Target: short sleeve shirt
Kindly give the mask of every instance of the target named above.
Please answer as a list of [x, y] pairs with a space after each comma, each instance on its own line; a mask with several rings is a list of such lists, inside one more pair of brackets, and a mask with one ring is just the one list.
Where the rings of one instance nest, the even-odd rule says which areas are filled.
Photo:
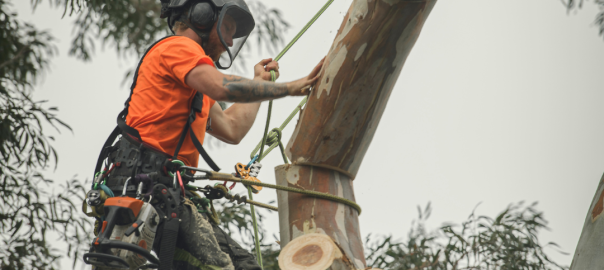
[[[173, 155], [191, 109], [191, 104], [197, 91], [185, 84], [185, 76], [194, 68], [199, 65], [206, 64], [214, 66], [212, 59], [206, 55], [201, 46], [190, 38], [179, 36], [175, 36], [164, 39], [154, 46], [146, 55], [139, 69], [137, 84], [133, 91], [126, 120], [127, 124], [138, 131], [143, 142], [169, 155]], [[196, 115], [196, 119], [191, 126], [200, 142], [203, 143], [209, 111], [216, 101], [204, 94], [202, 111]], [[198, 163], [199, 153], [190, 138], [188, 133], [177, 157], [187, 165], [196, 167]]]

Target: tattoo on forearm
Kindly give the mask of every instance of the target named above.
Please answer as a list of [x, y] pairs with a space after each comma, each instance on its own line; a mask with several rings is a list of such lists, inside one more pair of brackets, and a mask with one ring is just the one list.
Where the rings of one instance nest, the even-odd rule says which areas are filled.
[[286, 96], [288, 93], [287, 85], [283, 83], [276, 83], [264, 81], [255, 81], [232, 75], [226, 75], [223, 81], [223, 86], [228, 89], [227, 97], [230, 101], [237, 102], [251, 102], [272, 99]]

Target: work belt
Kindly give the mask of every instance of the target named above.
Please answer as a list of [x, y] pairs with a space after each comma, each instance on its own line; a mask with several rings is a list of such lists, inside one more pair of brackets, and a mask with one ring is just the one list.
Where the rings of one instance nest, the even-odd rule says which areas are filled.
[[[144, 184], [143, 190], [152, 190], [155, 195], [154, 199], [155, 203], [151, 202], [162, 219], [152, 248], [157, 251], [160, 263], [159, 270], [166, 270], [171, 269], [179, 228], [180, 216], [174, 216], [182, 207], [182, 198], [179, 190], [173, 187], [173, 177], [167, 175], [172, 160], [170, 156], [164, 153], [144, 144], [127, 134], [122, 134], [121, 138], [107, 150], [108, 154], [108, 164], [113, 164], [113, 168], [107, 178], [106, 185], [116, 194], [122, 194], [126, 184], [126, 195], [132, 197], [136, 196], [138, 186], [136, 181], [126, 181], [130, 179], [138, 179], [142, 176], [149, 177], [151, 181]], [[178, 202], [178, 204], [163, 204], [167, 201]], [[155, 189], [170, 190], [166, 194]], [[157, 205], [159, 199], [161, 205]]]
[[[108, 176], [106, 185], [116, 194], [122, 194], [125, 182], [128, 178], [132, 177], [136, 174], [148, 174], [154, 184], [159, 183], [166, 185], [168, 187], [172, 187], [173, 183], [173, 177], [167, 175], [166, 166], [171, 160], [169, 155], [154, 149], [138, 141], [127, 134], [123, 134], [119, 140], [115, 144], [108, 157], [108, 163], [115, 165], [112, 171]], [[126, 188], [127, 195], [134, 197], [138, 186], [131, 180]]]

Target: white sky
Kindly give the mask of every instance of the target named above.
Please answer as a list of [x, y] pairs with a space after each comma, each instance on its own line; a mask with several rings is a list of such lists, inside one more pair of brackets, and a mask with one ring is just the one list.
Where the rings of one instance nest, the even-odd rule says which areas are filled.
[[[355, 182], [356, 197], [363, 210], [360, 220], [362, 234], [391, 234], [400, 239], [405, 238], [412, 220], [417, 217], [416, 206], [432, 202], [433, 211], [428, 226], [434, 228], [444, 222], [461, 223], [479, 202], [477, 213], [493, 217], [513, 201], [538, 201], [551, 229], [539, 235], [542, 242], [556, 241], [563, 250], [572, 254], [577, 243], [587, 211], [604, 168], [604, 127], [601, 123], [604, 113], [603, 98], [604, 44], [593, 23], [597, 10], [590, 1], [579, 13], [568, 14], [559, 0], [516, 1], [458, 0], [437, 3], [407, 61]], [[60, 10], [50, 11], [46, 2], [31, 16], [29, 1], [12, 1], [20, 17], [43, 29], [49, 29], [58, 40], [60, 55], [53, 60], [52, 70], [36, 89], [35, 98], [51, 100], [49, 105], [60, 107], [59, 117], [71, 125], [74, 132], [63, 132], [54, 145], [59, 151], [59, 166], [52, 177], [59, 182], [76, 175], [81, 179], [90, 178], [101, 146], [115, 124], [115, 119], [129, 93], [128, 84], [120, 85], [125, 71], [136, 64], [137, 59], [119, 60], [111, 48], [97, 51], [93, 63], [83, 63], [68, 56], [72, 27], [69, 18], [62, 20]], [[328, 50], [351, 1], [337, 0], [280, 62], [283, 82], [306, 75]], [[225, 171], [238, 162], [248, 162], [250, 152], [261, 138], [267, 106], [263, 105], [253, 129], [239, 146], [212, 147], [208, 152]], [[266, 5], [278, 7], [292, 27], [285, 40], [291, 39], [323, 4], [322, 0], [290, 1], [262, 0]], [[298, 102], [300, 98], [286, 98], [275, 102], [271, 128], [278, 126]], [[263, 161], [264, 168], [259, 178], [268, 183], [274, 183], [273, 167], [283, 163], [279, 153], [275, 152]], [[264, 223], [268, 231], [278, 235], [278, 217], [275, 213]], [[254, 199], [265, 202], [277, 199], [273, 191], [265, 190]], [[573, 256], [549, 252], [558, 262], [569, 266]], [[275, 55], [250, 55], [249, 64]], [[284, 133], [286, 144], [293, 130], [294, 120]]]

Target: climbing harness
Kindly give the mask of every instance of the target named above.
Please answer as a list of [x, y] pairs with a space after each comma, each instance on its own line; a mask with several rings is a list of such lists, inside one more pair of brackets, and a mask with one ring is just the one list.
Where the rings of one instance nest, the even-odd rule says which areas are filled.
[[[125, 108], [119, 113], [116, 127], [106, 141], [99, 156], [95, 170], [95, 176], [92, 186], [82, 207], [83, 213], [96, 218], [95, 235], [99, 235], [93, 242], [89, 252], [84, 255], [85, 262], [101, 267], [124, 268], [131, 266], [142, 266], [147, 260], [151, 263], [144, 267], [166, 270], [171, 269], [180, 221], [177, 211], [187, 197], [185, 191], [181, 172], [173, 169], [185, 164], [177, 160], [178, 154], [188, 134], [194, 145], [209, 166], [216, 171], [220, 170], [204, 150], [191, 127], [203, 105], [203, 95], [198, 92], [192, 100], [190, 111], [172, 158], [144, 143], [136, 129], [127, 125], [125, 121], [133, 91], [136, 86], [140, 68], [147, 53], [157, 44], [168, 37], [164, 37], [153, 44], [144, 54], [137, 67], [131, 88], [130, 96], [125, 103]], [[148, 253], [153, 246], [157, 224], [163, 223], [162, 239], [160, 245], [159, 259]], [[147, 240], [136, 242], [139, 232], [133, 237], [129, 236], [143, 223], [148, 224], [140, 228], [147, 228]], [[153, 221], [153, 226], [149, 221], [153, 213], [141, 215], [138, 213], [151, 213], [148, 211], [156, 211], [157, 222]], [[113, 192], [122, 189], [121, 197], [114, 197]], [[107, 161], [104, 171], [100, 171], [103, 161]], [[134, 231], [126, 230], [123, 226], [132, 226]], [[120, 133], [122, 135], [118, 141], [114, 143]], [[136, 198], [128, 197], [136, 192]], [[86, 211], [89, 205], [92, 212]], [[143, 194], [144, 187], [148, 190]], [[115, 254], [111, 249], [116, 249]]]
[[[95, 238], [88, 253], [84, 255], [85, 262], [99, 267], [116, 268], [143, 267], [148, 268], [171, 269], [173, 257], [180, 258], [184, 253], [174, 253], [180, 222], [180, 210], [186, 197], [197, 207], [198, 212], [204, 213], [217, 225], [220, 221], [211, 200], [215, 199], [226, 198], [232, 201], [262, 204], [248, 200], [244, 197], [228, 194], [228, 188], [222, 185], [210, 186], [199, 188], [185, 184], [195, 180], [189, 169], [180, 161], [167, 158], [163, 161], [155, 159], [154, 153], [149, 151], [141, 155], [131, 154], [145, 160], [155, 160], [159, 167], [143, 167], [143, 172], [127, 178], [122, 188], [120, 197], [114, 197], [114, 193], [106, 184], [112, 181], [100, 178], [106, 176], [111, 180], [128, 173], [122, 169], [128, 166], [123, 160], [110, 175], [105, 173], [109, 170], [98, 173], [83, 205], [83, 212], [98, 219], [95, 225]], [[116, 158], [141, 147], [123, 137], [118, 141], [120, 149], [109, 156], [115, 167]], [[154, 244], [155, 236], [163, 222], [162, 235], [158, 245], [159, 249], [158, 259], [149, 253]], [[137, 187], [132, 199], [129, 183]], [[206, 197], [202, 198], [196, 191], [202, 191]], [[87, 207], [92, 208], [91, 212], [87, 212]], [[133, 164], [139, 163], [134, 159]]]
[[[120, 134], [124, 133], [137, 139], [138, 141], [143, 142], [138, 131], [134, 128], [126, 124], [126, 117], [128, 113], [129, 104], [134, 90], [136, 86], [140, 68], [146, 55], [155, 45], [164, 40], [174, 36], [167, 36], [157, 41], [148, 48], [141, 58], [134, 74], [133, 82], [130, 88], [130, 95], [126, 101], [124, 109], [118, 114], [117, 121], [117, 125], [107, 139], [103, 146], [95, 168], [95, 173], [100, 171], [103, 162], [114, 148], [112, 148], [112, 144]], [[192, 101], [189, 116], [184, 126], [172, 159], [176, 159], [188, 132], [194, 145], [206, 163], [215, 171], [220, 171], [220, 169], [209, 156], [196, 136], [194, 131], [190, 128], [192, 123], [195, 121], [197, 113], [201, 112], [203, 104], [203, 96], [201, 93], [197, 92]]]

